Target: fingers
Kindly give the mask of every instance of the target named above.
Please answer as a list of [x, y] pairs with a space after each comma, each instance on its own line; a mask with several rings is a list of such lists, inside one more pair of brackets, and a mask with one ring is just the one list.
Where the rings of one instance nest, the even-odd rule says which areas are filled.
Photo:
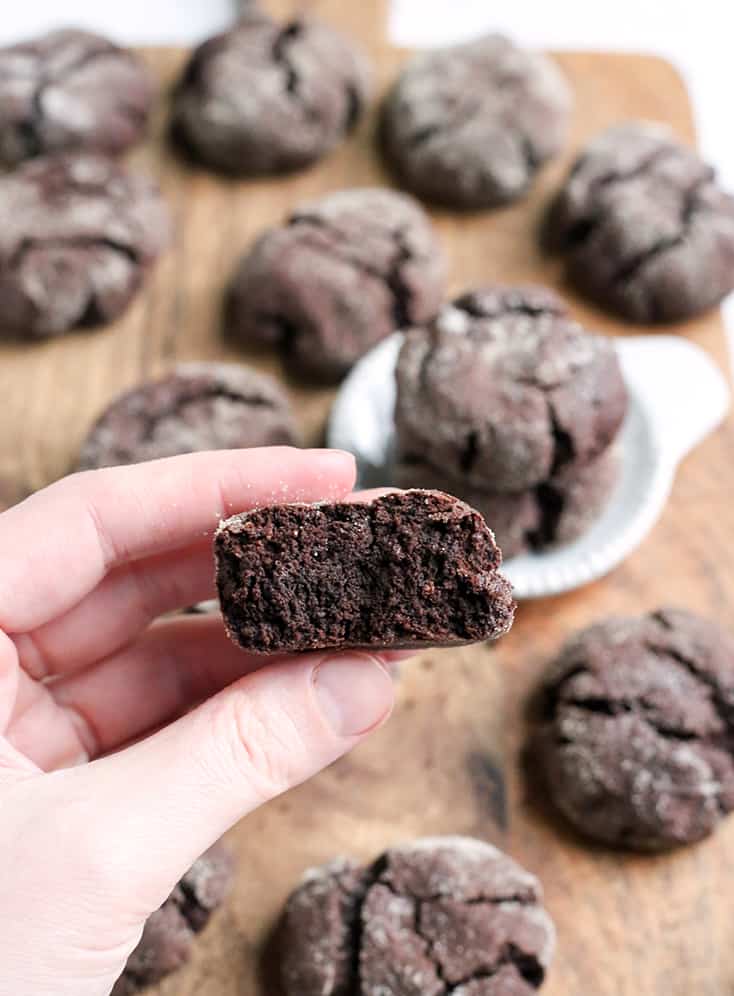
[[[95, 757], [108, 752], [176, 718], [192, 707], [243, 676], [269, 663], [265, 657], [245, 654], [226, 637], [220, 616], [214, 615], [164, 620], [154, 626], [136, 643], [92, 668], [54, 682], [49, 688], [57, 705], [75, 717], [76, 726], [88, 757]], [[33, 759], [44, 767], [53, 766], [53, 758], [40, 758], [37, 747]]]
[[109, 826], [110, 847], [127, 849], [127, 857], [146, 892], [145, 901], [153, 910], [192, 861], [239, 818], [290, 787], [301, 782], [347, 751], [388, 716], [393, 700], [392, 683], [381, 663], [373, 657], [357, 653], [326, 656], [309, 655], [287, 660], [252, 673], [155, 735], [113, 756], [95, 762], [79, 771], [96, 812]]
[[9, 633], [24, 633], [39, 626], [77, 604], [115, 565], [181, 548], [211, 536], [221, 517], [259, 504], [295, 500], [308, 501], [343, 497], [354, 484], [354, 461], [349, 455], [334, 451], [266, 448], [194, 454], [128, 467], [89, 472], [66, 478], [0, 515], [0, 549], [4, 550], [0, 578], [0, 628]]

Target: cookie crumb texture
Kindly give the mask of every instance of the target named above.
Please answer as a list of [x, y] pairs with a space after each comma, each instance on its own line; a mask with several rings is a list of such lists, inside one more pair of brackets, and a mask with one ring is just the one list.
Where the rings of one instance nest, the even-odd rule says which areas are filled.
[[460, 208], [491, 207], [511, 201], [524, 193], [541, 165], [560, 150], [565, 140], [572, 101], [570, 89], [557, 66], [544, 55], [519, 48], [506, 38], [493, 34], [474, 41], [423, 53], [411, 59], [385, 101], [382, 117], [382, 136], [386, 154], [403, 184], [417, 195], [428, 200]]
[[180, 968], [188, 962], [196, 936], [205, 928], [212, 914], [222, 903], [231, 889], [234, 871], [234, 863], [231, 853], [223, 844], [217, 844], [202, 855], [180, 881], [162, 907], [150, 916], [145, 926], [141, 940], [130, 956], [123, 972], [114, 987], [111, 996], [132, 996]]
[[287, 396], [272, 378], [246, 366], [218, 363], [179, 364], [167, 377], [141, 385], [124, 394], [110, 405], [93, 426], [81, 450], [78, 465], [79, 470], [134, 463], [181, 454], [208, 450], [298, 444], [298, 434]]
[[264, 233], [241, 262], [231, 287], [227, 312], [228, 331], [235, 339], [279, 347], [292, 371], [325, 381], [337, 381], [371, 347], [397, 329], [435, 317], [443, 299], [446, 275], [446, 259], [427, 215], [413, 198], [387, 189], [367, 188], [339, 191], [298, 207], [285, 223]]
[[493, 846], [467, 837], [424, 838], [389, 850], [367, 869], [342, 859], [309, 871], [288, 901], [281, 924], [282, 984], [286, 996], [531, 996], [542, 983], [553, 954], [555, 934], [552, 922], [542, 906], [539, 881]]
[[121, 153], [142, 137], [155, 93], [152, 77], [137, 57], [103, 37], [82, 30], [64, 29], [0, 49], [0, 162], [12, 167], [29, 158], [70, 149], [96, 151], [112, 155]]
[[357, 45], [327, 25], [305, 15], [280, 24], [252, 4], [231, 30], [211, 38], [195, 50], [178, 84], [173, 103], [173, 135], [190, 155], [205, 165], [224, 172], [243, 175], [276, 173], [303, 168], [325, 155], [357, 124], [371, 91], [371, 73], [366, 59]]
[[550, 670], [543, 691], [543, 727], [537, 741], [537, 757], [554, 804], [579, 831], [604, 843], [653, 852], [705, 838], [734, 806], [734, 639], [713, 623], [682, 610], [664, 609], [640, 618], [609, 619], [592, 626], [570, 640]]
[[99, 155], [67, 153], [31, 160], [15, 171], [0, 178], [0, 330], [33, 339], [54, 336], [74, 328], [102, 325], [121, 315], [137, 292], [148, 269], [168, 242], [169, 228], [168, 213], [157, 189], [147, 178], [131, 173], [111, 159]]
[[385, 495], [369, 503], [288, 504], [263, 508], [224, 520], [215, 537], [218, 590], [227, 629], [232, 640], [251, 653], [279, 653], [328, 648], [380, 648], [464, 644], [499, 637], [511, 627], [515, 608], [509, 583], [498, 573], [502, 556], [481, 516], [462, 502], [441, 493], [416, 490]]
[[645, 122], [631, 122], [611, 127], [593, 140], [578, 158], [549, 213], [544, 231], [547, 244], [565, 257], [570, 280], [601, 305], [633, 321], [644, 323], [663, 323], [685, 319], [715, 306], [734, 288], [734, 196], [723, 191], [716, 182], [714, 170], [693, 151], [680, 143], [666, 126]]

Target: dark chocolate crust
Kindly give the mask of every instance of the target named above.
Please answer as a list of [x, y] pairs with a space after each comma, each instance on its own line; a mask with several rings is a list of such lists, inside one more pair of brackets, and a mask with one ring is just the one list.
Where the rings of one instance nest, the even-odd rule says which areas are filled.
[[644, 122], [631, 122], [612, 127], [594, 139], [580, 154], [546, 219], [544, 236], [548, 245], [565, 256], [568, 274], [575, 285], [599, 304], [635, 322], [652, 323], [677, 321], [697, 314], [719, 303], [734, 287], [734, 197], [717, 186], [714, 170], [676, 139], [666, 126]]
[[433, 318], [443, 299], [446, 270], [445, 258], [427, 215], [412, 198], [387, 189], [369, 188], [339, 191], [298, 207], [282, 226], [267, 231], [257, 241], [241, 263], [232, 283], [227, 312], [228, 333], [244, 342], [278, 345], [293, 371], [326, 381], [337, 380], [370, 348], [399, 327]]
[[563, 469], [540, 486], [517, 493], [484, 492], [458, 479], [453, 479], [429, 465], [417, 460], [400, 463], [394, 468], [393, 479], [397, 487], [412, 488], [441, 489], [460, 498], [481, 513], [493, 533], [505, 560], [524, 553], [544, 550], [572, 542], [588, 530], [606, 505], [618, 476], [620, 454], [615, 447], [610, 447], [595, 459], [577, 469]]
[[152, 77], [138, 58], [107, 39], [85, 31], [65, 28], [0, 50], [0, 162], [11, 167], [35, 156], [67, 150], [89, 150], [113, 155], [121, 153], [142, 138], [155, 92]]
[[577, 829], [589, 837], [614, 846], [647, 851], [662, 850], [698, 840], [709, 834], [726, 814], [734, 810], [734, 639], [713, 623], [682, 610], [664, 609], [639, 618], [606, 619], [571, 638], [550, 670], [543, 687], [542, 728], [536, 743], [538, 761], [554, 804]]
[[231, 889], [234, 872], [234, 861], [228, 849], [221, 843], [212, 847], [199, 858], [176, 886], [161, 908], [149, 917], [139, 943], [130, 956], [123, 972], [114, 987], [111, 996], [131, 996], [164, 978], [188, 962], [196, 936], [205, 928], [212, 914], [224, 901]]
[[526, 191], [540, 165], [557, 153], [564, 143], [572, 100], [569, 87], [556, 65], [543, 55], [519, 48], [506, 38], [493, 34], [480, 39], [418, 55], [410, 60], [385, 101], [382, 116], [382, 139], [386, 154], [403, 184], [421, 198], [461, 208], [490, 207], [516, 199]]
[[158, 458], [213, 449], [229, 449], [276, 445], [298, 445], [298, 434], [287, 395], [272, 378], [249, 367], [222, 363], [191, 363], [179, 365], [167, 376], [159, 380], [147, 382], [123, 394], [108, 407], [93, 426], [82, 447], [77, 469], [83, 470], [115, 465], [130, 464]]
[[365, 503], [286, 504], [266, 507], [224, 520], [214, 537], [218, 589], [226, 627], [231, 639], [248, 652], [271, 654], [330, 648], [380, 648], [459, 644], [497, 638], [511, 627], [515, 608], [509, 583], [500, 575], [501, 554], [481, 516], [465, 504], [442, 493], [416, 490], [389, 494]]
[[102, 325], [119, 316], [132, 300], [150, 266], [168, 242], [168, 213], [155, 186], [146, 178], [129, 172], [111, 159], [99, 155], [70, 153], [34, 159], [0, 179], [0, 330], [28, 338], [47, 338], [77, 327]]
[[590, 334], [567, 316], [563, 303], [551, 291], [540, 287], [490, 288], [467, 293], [442, 310], [430, 326], [408, 330], [397, 363], [397, 396], [395, 418], [399, 459], [420, 460], [450, 478], [484, 492], [513, 494], [537, 487], [564, 472], [574, 473], [603, 453], [615, 438], [626, 412], [627, 395], [619, 363], [611, 339]]
[[234, 174], [255, 175], [301, 169], [325, 155], [351, 130], [361, 115], [371, 90], [370, 73], [366, 59], [355, 43], [328, 26], [306, 15], [278, 24], [253, 4], [231, 30], [207, 40], [194, 51], [175, 90], [172, 125], [174, 136], [192, 157], [211, 168]]
[[541, 984], [552, 957], [555, 938], [553, 924], [542, 906], [539, 881], [494, 847], [482, 841], [463, 837], [424, 838], [390, 849], [367, 868], [342, 859], [309, 871], [287, 902], [279, 934], [282, 957], [282, 985], [285, 996], [489, 996], [531, 996]]

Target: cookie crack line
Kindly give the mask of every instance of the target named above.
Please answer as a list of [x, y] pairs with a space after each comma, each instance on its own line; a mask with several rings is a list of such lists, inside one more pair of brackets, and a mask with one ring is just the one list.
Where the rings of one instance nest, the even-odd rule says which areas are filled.
[[688, 237], [696, 212], [696, 201], [698, 192], [710, 182], [710, 177], [704, 176], [696, 179], [688, 189], [681, 190], [680, 227], [676, 234], [661, 239], [646, 249], [632, 256], [621, 265], [612, 275], [611, 280], [612, 284], [622, 284], [634, 278], [645, 265], [652, 260], [684, 243]]
[[63, 249], [70, 249], [91, 250], [99, 248], [105, 248], [113, 251], [124, 257], [133, 264], [139, 264], [141, 260], [141, 255], [133, 246], [105, 236], [80, 236], [74, 237], [45, 239], [27, 238], [22, 239], [14, 253], [9, 258], [6, 264], [7, 268], [21, 268], [26, 256], [32, 252]]
[[282, 70], [285, 78], [285, 91], [294, 97], [297, 102], [303, 104], [299, 88], [300, 84], [299, 75], [288, 55], [287, 49], [290, 44], [303, 34], [303, 26], [301, 22], [295, 20], [285, 24], [277, 33], [271, 47], [271, 52], [273, 59]]
[[383, 269], [341, 249], [343, 234], [322, 215], [305, 212], [293, 215], [288, 222], [288, 226], [310, 225], [329, 234], [332, 238], [328, 246], [312, 244], [308, 247], [326, 256], [335, 258], [352, 266], [356, 269], [383, 282], [391, 294], [393, 319], [396, 329], [405, 328], [410, 322], [410, 307], [412, 300], [412, 294], [408, 285], [403, 276], [403, 267], [417, 258], [409, 244], [404, 228], [388, 229], [389, 235], [395, 245], [395, 251], [388, 265]]
[[258, 396], [249, 397], [213, 386], [182, 399], [177, 403], [173, 403], [155, 414], [140, 412], [143, 428], [141, 439], [143, 443], [152, 441], [157, 426], [169, 419], [177, 419], [183, 412], [203, 402], [220, 399], [250, 408], [266, 408], [274, 410], [276, 406], [268, 399]]

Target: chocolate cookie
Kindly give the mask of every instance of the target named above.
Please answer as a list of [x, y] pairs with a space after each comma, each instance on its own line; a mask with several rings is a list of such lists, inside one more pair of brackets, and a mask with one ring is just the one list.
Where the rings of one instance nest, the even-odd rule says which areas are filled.
[[0, 49], [0, 161], [10, 167], [37, 155], [67, 150], [91, 150], [112, 154], [120, 153], [140, 139], [145, 129], [154, 94], [153, 79], [138, 58], [105, 38], [80, 30], [67, 29], [54, 31], [40, 37]]
[[279, 933], [284, 996], [464, 996], [531, 996], [541, 985], [553, 954], [555, 935], [552, 922], [542, 906], [540, 882], [500, 851], [483, 841], [464, 837], [423, 838], [388, 850], [368, 868], [343, 859], [309, 871], [288, 900]]
[[643, 122], [633, 122], [612, 127], [593, 140], [577, 159], [547, 218], [545, 236], [549, 247], [565, 255], [570, 280], [600, 304], [635, 322], [670, 322], [690, 317], [718, 304], [734, 287], [734, 196], [720, 190], [713, 170], [690, 149], [682, 145], [665, 126]]
[[576, 828], [592, 838], [615, 846], [644, 850], [660, 850], [705, 838], [734, 806], [734, 640], [714, 624], [682, 610], [664, 609], [640, 618], [604, 620], [571, 638], [550, 670], [543, 689], [543, 727], [537, 743], [537, 761], [544, 774], [554, 803]]
[[151, 265], [168, 240], [168, 214], [157, 190], [149, 180], [129, 172], [109, 158], [96, 155], [71, 153], [33, 159], [11, 174], [0, 177], [0, 330], [33, 339], [57, 335], [76, 327], [100, 325], [120, 316], [132, 299]]
[[388, 157], [405, 186], [420, 197], [459, 208], [490, 207], [513, 200], [526, 191], [539, 167], [559, 151], [565, 139], [572, 100], [568, 85], [556, 65], [545, 56], [519, 48], [502, 36], [492, 34], [477, 40], [417, 55], [409, 62], [385, 101], [382, 117], [382, 139]]
[[195, 50], [177, 86], [173, 107], [173, 134], [196, 160], [214, 169], [241, 175], [265, 174], [302, 168], [324, 156], [354, 127], [370, 94], [370, 74], [366, 59], [354, 43], [323, 23], [304, 15], [279, 24], [252, 4], [231, 30], [208, 40]]
[[288, 397], [272, 378], [248, 367], [221, 363], [191, 363], [178, 365], [172, 373], [162, 379], [145, 383], [125, 393], [111, 404], [94, 424], [81, 450], [78, 469], [87, 469], [140, 462], [180, 454], [217, 449], [230, 449], [274, 445], [297, 445], [298, 436]]
[[399, 487], [445, 489], [480, 512], [490, 526], [505, 559], [531, 551], [539, 551], [571, 542], [587, 531], [606, 505], [618, 476], [619, 454], [613, 446], [579, 469], [562, 469], [547, 481], [533, 488], [516, 493], [503, 493], [483, 491], [459, 479], [451, 479], [444, 473], [417, 459], [398, 464], [394, 470], [394, 483]]
[[540, 486], [565, 471], [581, 468], [604, 452], [616, 436], [626, 410], [627, 397], [619, 363], [610, 339], [590, 334], [567, 316], [564, 304], [550, 291], [539, 287], [482, 289], [465, 295], [443, 309], [432, 324], [408, 331], [397, 364], [396, 432], [400, 458], [420, 459], [452, 479], [486, 492], [515, 493]]
[[234, 870], [233, 858], [225, 845], [217, 844], [202, 855], [176, 886], [161, 908], [151, 915], [146, 924], [141, 940], [130, 956], [123, 972], [114, 987], [111, 996], [130, 996], [162, 979], [188, 962], [196, 936], [205, 928], [212, 914], [222, 903], [231, 889]]
[[501, 554], [481, 516], [462, 502], [441, 493], [417, 490], [387, 494], [368, 503], [285, 504], [261, 508], [222, 521], [215, 537], [218, 591], [228, 634], [242, 648], [254, 653], [286, 653], [325, 648], [380, 648], [462, 644], [499, 637], [511, 627], [515, 608], [509, 583], [499, 573]]
[[244, 341], [278, 345], [295, 371], [324, 380], [337, 380], [372, 346], [399, 327], [432, 318], [443, 300], [446, 266], [444, 256], [427, 216], [413, 199], [385, 188], [342, 190], [298, 207], [283, 225], [262, 234], [242, 262], [234, 278], [228, 304], [227, 325], [231, 335]]

